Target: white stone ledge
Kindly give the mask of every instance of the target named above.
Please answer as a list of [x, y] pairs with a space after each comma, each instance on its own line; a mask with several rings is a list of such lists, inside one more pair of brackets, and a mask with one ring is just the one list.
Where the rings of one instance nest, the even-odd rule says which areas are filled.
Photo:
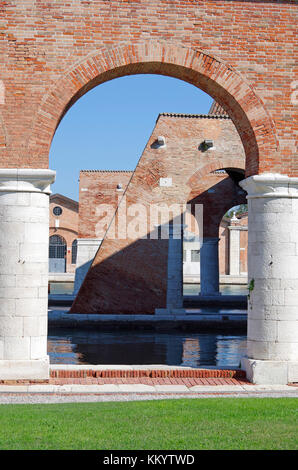
[[[37, 360], [0, 360], [0, 380], [21, 380], [25, 379], [36, 380], [44, 380], [49, 378], [49, 358], [50, 357], [46, 356], [42, 358]], [[0, 385], [0, 390], [4, 390], [1, 387], [4, 387]], [[19, 390], [18, 386], [16, 390]]]
[[[55, 180], [56, 172], [52, 170], [44, 169], [21, 169], [0, 169], [0, 192], [34, 192], [50, 194], [50, 186]], [[18, 201], [16, 199], [15, 204], [18, 205]], [[20, 198], [19, 200], [20, 204], [22, 204]]]

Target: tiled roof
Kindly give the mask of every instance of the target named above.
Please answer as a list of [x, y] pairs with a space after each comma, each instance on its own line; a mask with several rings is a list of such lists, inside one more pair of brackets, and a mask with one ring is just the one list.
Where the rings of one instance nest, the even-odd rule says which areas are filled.
[[208, 119], [230, 119], [230, 117], [226, 114], [221, 115], [217, 114], [193, 114], [173, 113], [167, 113], [163, 112], [158, 115], [157, 122], [160, 116], [174, 117], [183, 118], [189, 118]]
[[92, 169], [94, 170], [80, 170], [80, 172], [86, 172], [93, 173], [91, 172], [104, 173], [133, 173], [133, 170], [98, 170]]

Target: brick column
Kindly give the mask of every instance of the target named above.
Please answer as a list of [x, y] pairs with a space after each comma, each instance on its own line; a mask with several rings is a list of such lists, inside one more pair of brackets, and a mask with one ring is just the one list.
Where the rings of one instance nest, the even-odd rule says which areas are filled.
[[216, 296], [220, 295], [219, 288], [219, 269], [218, 246], [219, 238], [204, 238], [203, 243], [201, 248], [200, 259], [200, 268], [201, 288], [200, 295], [205, 296]]
[[50, 170], [42, 169], [0, 169], [0, 324], [0, 379], [46, 379], [49, 375], [49, 362], [47, 351], [48, 265], [49, 221], [49, 204], [50, 184], [54, 182], [55, 172]]
[[284, 175], [274, 174], [263, 174], [250, 177], [239, 184], [247, 191], [248, 207], [248, 277], [250, 288], [248, 307], [248, 324], [247, 357], [242, 360], [242, 367], [246, 369], [248, 379], [255, 383], [284, 384], [298, 379], [298, 178], [291, 178]]

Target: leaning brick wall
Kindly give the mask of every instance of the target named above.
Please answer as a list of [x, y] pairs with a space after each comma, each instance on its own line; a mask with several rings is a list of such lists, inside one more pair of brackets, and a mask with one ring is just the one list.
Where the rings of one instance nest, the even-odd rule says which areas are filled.
[[[97, 232], [96, 228], [100, 215], [98, 211], [99, 206], [103, 204], [108, 204], [112, 206], [115, 212], [118, 205], [118, 202], [127, 186], [133, 172], [131, 171], [102, 171], [82, 170], [80, 173], [79, 198], [79, 238], [104, 238], [102, 234]], [[117, 189], [117, 185], [122, 185], [122, 190]]]

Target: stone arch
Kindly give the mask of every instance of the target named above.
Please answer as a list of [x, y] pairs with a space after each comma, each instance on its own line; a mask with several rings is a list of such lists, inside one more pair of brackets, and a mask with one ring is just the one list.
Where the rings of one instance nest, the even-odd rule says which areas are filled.
[[69, 108], [83, 95], [96, 86], [106, 81], [126, 75], [145, 74], [159, 74], [169, 76], [183, 80], [200, 88], [214, 98], [225, 110], [234, 122], [244, 146], [246, 157], [246, 176], [258, 173], [262, 170], [262, 163], [271, 158], [277, 152], [277, 143], [273, 123], [263, 104], [252, 88], [242, 77], [239, 73], [219, 59], [200, 50], [196, 50], [175, 44], [160, 42], [149, 41], [145, 43], [123, 45], [108, 49], [104, 48], [91, 54], [75, 65], [60, 78], [45, 97], [35, 117], [27, 150], [37, 156], [39, 161], [47, 161], [52, 138], [59, 123]]

